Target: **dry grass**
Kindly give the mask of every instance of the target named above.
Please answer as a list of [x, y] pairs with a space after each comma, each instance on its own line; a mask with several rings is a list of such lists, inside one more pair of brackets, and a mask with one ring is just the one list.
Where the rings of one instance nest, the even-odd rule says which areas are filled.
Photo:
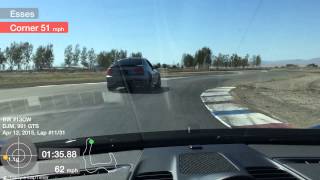
[[[105, 81], [105, 76], [104, 72], [0, 72], [0, 88], [10, 88], [27, 87], [43, 85], [61, 84], [80, 83], [101, 82]], [[215, 74], [222, 74], [231, 73], [233, 72], [211, 71], [189, 71], [185, 72], [179, 71], [181, 72], [166, 70], [168, 71], [161, 71], [161, 77], [174, 77], [187, 76], [202, 75], [206, 74], [210, 75]]]
[[0, 73], [0, 88], [18, 87], [33, 86], [38, 85], [61, 84], [73, 83], [90, 82], [100, 82], [105, 80], [104, 74], [100, 72], [76, 72], [72, 73], [62, 72], [35, 72], [31, 73], [25, 72], [21, 72], [17, 73], [14, 72], [10, 73]]

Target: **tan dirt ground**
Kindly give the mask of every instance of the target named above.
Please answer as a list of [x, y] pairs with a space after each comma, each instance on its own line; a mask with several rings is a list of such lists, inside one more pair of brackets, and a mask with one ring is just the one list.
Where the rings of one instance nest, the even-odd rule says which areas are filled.
[[248, 83], [237, 86], [238, 87], [231, 92], [237, 102], [241, 103], [250, 108], [264, 113], [277, 118], [284, 122], [288, 122], [296, 128], [306, 128], [315, 125], [320, 124], [320, 72], [306, 72], [302, 75], [298, 76], [293, 76], [289, 75], [285, 78], [272, 79], [271, 81], [263, 82]]

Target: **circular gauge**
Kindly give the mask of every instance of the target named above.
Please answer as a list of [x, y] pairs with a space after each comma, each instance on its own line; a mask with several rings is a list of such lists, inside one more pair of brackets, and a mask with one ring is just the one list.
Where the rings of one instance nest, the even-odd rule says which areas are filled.
[[4, 168], [13, 173], [19, 174], [24, 173], [25, 173], [31, 169], [35, 164], [37, 160], [37, 153], [36, 148], [32, 142], [27, 139], [26, 138], [17, 136], [10, 139], [2, 146], [1, 151], [1, 162]]

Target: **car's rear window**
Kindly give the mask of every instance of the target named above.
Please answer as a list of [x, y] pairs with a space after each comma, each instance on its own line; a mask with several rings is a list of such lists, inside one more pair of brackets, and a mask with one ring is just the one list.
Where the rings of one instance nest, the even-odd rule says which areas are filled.
[[126, 59], [118, 61], [118, 65], [123, 66], [132, 66], [141, 65], [142, 63], [142, 59]]

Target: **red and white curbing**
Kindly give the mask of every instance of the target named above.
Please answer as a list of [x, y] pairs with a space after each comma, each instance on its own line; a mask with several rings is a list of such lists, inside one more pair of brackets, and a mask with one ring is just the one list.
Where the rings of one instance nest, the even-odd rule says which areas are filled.
[[226, 126], [230, 128], [245, 128], [250, 127], [250, 128], [254, 127], [261, 128], [288, 128], [291, 126], [286, 123], [284, 123], [274, 118], [265, 115], [261, 113], [253, 112], [247, 108], [233, 102], [232, 103], [233, 98], [230, 94], [230, 91], [236, 87], [219, 87], [217, 88], [209, 89], [204, 92], [200, 95], [201, 100], [214, 117]]

